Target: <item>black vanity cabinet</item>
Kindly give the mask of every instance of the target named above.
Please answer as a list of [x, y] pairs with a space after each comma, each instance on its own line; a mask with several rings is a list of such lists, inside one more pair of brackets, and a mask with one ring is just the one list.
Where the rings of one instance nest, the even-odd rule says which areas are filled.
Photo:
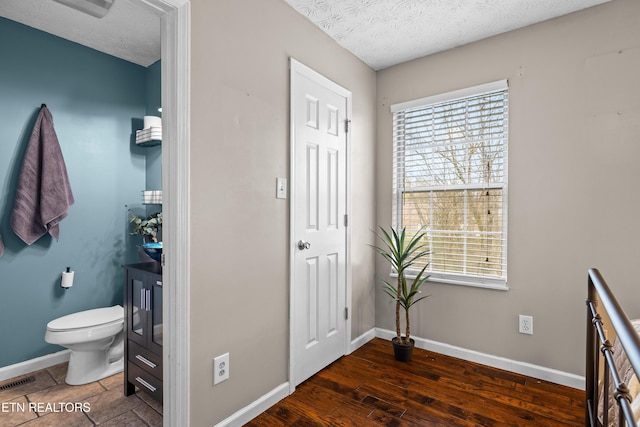
[[162, 349], [163, 333], [162, 310], [162, 269], [160, 263], [156, 262], [125, 265], [126, 275], [125, 312], [125, 328], [127, 336], [125, 340], [125, 395], [130, 395], [134, 393], [136, 387], [151, 395], [162, 404]]

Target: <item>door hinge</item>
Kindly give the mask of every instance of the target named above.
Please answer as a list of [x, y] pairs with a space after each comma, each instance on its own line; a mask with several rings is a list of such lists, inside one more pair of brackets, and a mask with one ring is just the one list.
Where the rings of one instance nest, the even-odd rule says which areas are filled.
[[345, 132], [348, 133], [349, 131], [350, 124], [351, 120], [347, 120], [349, 119], [345, 120]]
[[348, 225], [348, 216], [346, 213], [344, 216], [344, 226], [347, 227]]
[[161, 266], [163, 266], [164, 268], [165, 262], [165, 254], [161, 254]]
[[348, 320], [349, 318], [349, 311], [348, 307], [345, 307], [345, 320]]

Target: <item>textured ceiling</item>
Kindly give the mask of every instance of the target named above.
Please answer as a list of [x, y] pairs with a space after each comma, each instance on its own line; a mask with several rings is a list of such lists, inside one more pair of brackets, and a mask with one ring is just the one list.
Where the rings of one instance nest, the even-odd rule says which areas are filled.
[[50, 0], [0, 0], [0, 16], [7, 18], [117, 57], [146, 67], [159, 60], [161, 55], [160, 34], [160, 18], [138, 2], [127, 0], [116, 0], [106, 16], [99, 19]]
[[[610, 0], [284, 0], [372, 68], [376, 70], [488, 37], [605, 2]], [[51, 0], [0, 0], [0, 16], [19, 22], [143, 66], [147, 66], [160, 59], [160, 18], [135, 0], [116, 0], [108, 14], [100, 19], [82, 13]], [[230, 0], [207, 0], [212, 1], [234, 1]]]
[[347, 49], [376, 71], [393, 65], [465, 44], [603, 3], [610, 0], [284, 0]]

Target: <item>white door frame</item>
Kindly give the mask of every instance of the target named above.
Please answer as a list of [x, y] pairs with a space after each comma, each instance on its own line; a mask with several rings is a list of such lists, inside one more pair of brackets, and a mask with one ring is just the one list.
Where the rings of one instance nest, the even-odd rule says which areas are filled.
[[163, 287], [163, 324], [164, 332], [163, 361], [163, 376], [163, 426], [188, 426], [190, 409], [189, 346], [190, 327], [188, 314], [190, 289], [189, 206], [190, 106], [190, 0], [134, 0], [150, 8], [161, 17], [161, 61], [163, 137], [162, 156], [162, 177], [164, 221], [163, 234], [166, 249], [163, 270], [163, 280], [171, 285]]
[[[293, 393], [295, 389], [295, 365], [294, 328], [295, 324], [294, 307], [295, 278], [294, 274], [296, 239], [294, 227], [295, 204], [293, 186], [293, 180], [295, 176], [295, 120], [294, 116], [296, 103], [294, 99], [293, 81], [290, 81], [290, 168], [289, 175], [290, 179], [289, 192], [290, 196], [289, 205], [290, 210], [289, 251], [289, 281], [290, 293], [289, 300], [290, 304], [289, 311], [290, 328], [289, 333], [289, 394]], [[346, 242], [345, 255], [346, 269], [345, 286], [346, 298], [345, 302], [349, 315], [346, 321], [346, 330], [344, 348], [344, 355], [349, 354], [351, 349], [351, 280], [352, 276], [351, 269], [351, 225], [346, 226]], [[290, 76], [294, 75], [296, 71], [324, 86], [329, 87], [341, 94], [346, 90], [334, 82], [294, 59], [290, 58], [289, 62], [290, 68]], [[346, 217], [351, 218], [351, 132], [350, 128], [346, 135]], [[352, 112], [352, 96], [349, 92], [345, 97], [347, 101], [346, 114], [347, 121], [351, 122]]]

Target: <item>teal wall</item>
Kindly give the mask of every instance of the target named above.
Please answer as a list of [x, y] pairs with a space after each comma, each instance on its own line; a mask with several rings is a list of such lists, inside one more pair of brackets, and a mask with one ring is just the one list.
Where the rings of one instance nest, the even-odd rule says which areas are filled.
[[[155, 116], [162, 116], [158, 110], [161, 106], [161, 61], [157, 62], [148, 67], [146, 73], [146, 115]], [[161, 180], [161, 165], [162, 161], [161, 154], [162, 150], [161, 145], [152, 147], [148, 147], [146, 151], [146, 168], [147, 172], [146, 177], [146, 190], [157, 190], [162, 189]]]
[[[138, 261], [134, 241], [127, 233], [126, 204], [141, 202], [141, 191], [145, 189], [147, 149], [135, 145], [133, 137], [146, 112], [148, 99], [159, 98], [159, 82], [156, 95], [147, 97], [147, 69], [0, 17], [0, 232], [6, 246], [0, 261], [0, 368], [62, 349], [44, 342], [46, 323], [60, 316], [82, 310], [122, 303], [124, 278], [121, 264]], [[29, 137], [41, 103], [46, 103], [52, 114], [75, 198], [68, 217], [61, 222], [59, 242], [47, 235], [30, 246], [25, 245], [10, 229], [10, 218], [15, 196], [16, 184]], [[75, 284], [70, 290], [63, 290], [59, 285], [61, 272], [69, 265], [75, 272]]]

